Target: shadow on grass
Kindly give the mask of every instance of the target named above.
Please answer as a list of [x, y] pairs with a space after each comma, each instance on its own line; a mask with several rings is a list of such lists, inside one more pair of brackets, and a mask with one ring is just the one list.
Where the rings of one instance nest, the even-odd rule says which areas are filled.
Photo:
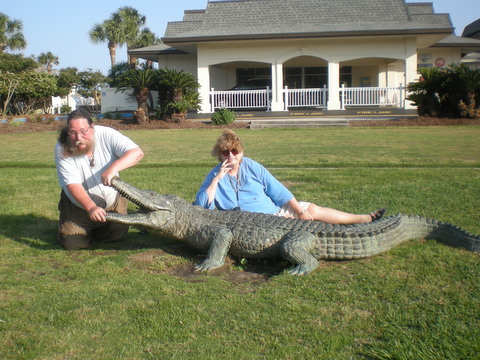
[[56, 240], [57, 222], [51, 219], [33, 214], [27, 214], [23, 215], [0, 215], [0, 234], [17, 242], [36, 249], [45, 250], [60, 248], [60, 246]]
[[[201, 253], [184, 243], [162, 237], [153, 233], [142, 234], [139, 230], [131, 227], [128, 234], [121, 240], [114, 242], [92, 242], [92, 256], [99, 254], [98, 250], [113, 251], [146, 250], [139, 253], [133, 258], [139, 267], [149, 271], [156, 271], [178, 277], [193, 280], [206, 275], [195, 271], [194, 266], [205, 259], [205, 255]], [[0, 234], [21, 244], [35, 249], [42, 250], [62, 249], [61, 245], [56, 241], [58, 221], [34, 214], [26, 214], [24, 215], [0, 215]], [[260, 283], [266, 281], [273, 276], [280, 274], [292, 264], [278, 258], [260, 260], [238, 259], [227, 256], [225, 265], [220, 268], [208, 272], [206, 276], [221, 276], [235, 283]], [[167, 265], [154, 270], [145, 259], [153, 258], [162, 261], [157, 259], [159, 253], [168, 254], [170, 258]]]

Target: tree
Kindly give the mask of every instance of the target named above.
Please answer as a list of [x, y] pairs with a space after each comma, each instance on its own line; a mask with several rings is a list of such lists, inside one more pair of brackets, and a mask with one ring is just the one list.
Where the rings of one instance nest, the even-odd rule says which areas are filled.
[[449, 93], [451, 98], [451, 102], [453, 106], [457, 106], [458, 112], [461, 117], [475, 118], [478, 114], [478, 108], [479, 104], [478, 99], [480, 95], [480, 69], [473, 69], [464, 64], [454, 64], [449, 66], [448, 72], [449, 76], [446, 85], [449, 89]]
[[419, 115], [434, 116], [461, 117], [475, 117], [477, 116], [480, 92], [480, 70], [470, 68], [464, 64], [454, 64], [445, 69], [435, 68], [422, 68], [418, 70], [421, 76], [419, 81], [408, 85], [407, 89], [410, 93], [407, 97], [408, 100], [414, 101], [418, 108]]
[[91, 69], [86, 69], [88, 70], [78, 73], [80, 79], [77, 90], [82, 96], [86, 98], [91, 97], [94, 99], [94, 107], [100, 103], [100, 85], [106, 82], [106, 77], [99, 71], [94, 71]]
[[420, 116], [438, 116], [441, 111], [441, 94], [443, 87], [443, 83], [445, 80], [445, 72], [438, 68], [421, 68], [417, 71], [420, 73], [420, 81], [412, 83], [407, 86], [407, 90], [411, 93], [406, 99], [412, 101], [418, 106], [418, 112]]
[[63, 97], [68, 95], [73, 87], [79, 84], [81, 78], [76, 67], [68, 67], [68, 68], [60, 69], [59, 73], [57, 77], [57, 85], [60, 95], [58, 95]]
[[151, 89], [155, 88], [158, 83], [158, 70], [148, 69], [131, 69], [122, 74], [117, 80], [118, 91], [122, 91], [123, 92], [129, 89], [133, 89], [133, 94], [137, 102], [138, 106], [137, 110], [134, 115], [138, 123], [142, 124], [148, 121], [148, 116], [149, 112], [148, 105], [148, 100]]
[[37, 62], [41, 65], [45, 66], [47, 70], [48, 73], [51, 74], [53, 64], [58, 66], [59, 62], [59, 58], [49, 51], [45, 53], [41, 53], [37, 58]]
[[160, 115], [167, 121], [171, 121], [178, 122], [184, 120], [189, 109], [199, 109], [200, 98], [197, 91], [200, 85], [195, 79], [192, 73], [181, 70], [180, 71], [173, 69], [159, 69], [160, 81], [157, 90], [159, 91]]
[[0, 54], [4, 52], [6, 49], [15, 50], [21, 50], [26, 48], [27, 43], [22, 32], [23, 28], [23, 23], [19, 20], [12, 20], [6, 15], [0, 12]]
[[[25, 72], [13, 74], [8, 74], [0, 73], [0, 85], [2, 84], [9, 86], [15, 85], [15, 90], [11, 93], [10, 102], [11, 107], [10, 112], [16, 114], [28, 114], [40, 107], [46, 112], [51, 104], [51, 97], [59, 95], [55, 76], [45, 73], [31, 71], [29, 72]], [[5, 88], [0, 86], [1, 96], [3, 100]], [[3, 106], [5, 112], [7, 107], [4, 102]], [[5, 77], [8, 79], [9, 83], [5, 83]]]
[[[161, 42], [161, 41], [149, 28], [145, 28], [140, 31], [138, 36], [131, 45], [131, 48], [139, 48], [148, 46], [155, 45]], [[129, 62], [130, 66], [135, 67], [137, 58], [129, 54]], [[148, 59], [146, 65], [148, 68], [152, 68], [152, 61]]]
[[107, 42], [111, 61], [111, 66], [114, 67], [116, 59], [116, 47], [126, 44], [128, 50], [139, 36], [141, 26], [145, 24], [146, 20], [145, 16], [141, 14], [134, 8], [126, 6], [118, 9], [117, 12], [111, 14], [111, 17], [100, 24], [95, 24], [89, 34], [91, 41], [95, 43]]
[[[146, 24], [146, 16], [142, 15], [135, 9], [131, 7], [126, 6], [119, 8], [117, 12], [113, 14], [113, 18], [122, 25], [124, 39], [124, 42], [127, 46], [127, 51], [133, 48], [134, 44], [138, 41], [140, 34], [141, 27]], [[129, 63], [132, 64], [129, 55]]]
[[120, 26], [111, 20], [106, 20], [100, 24], [95, 24], [91, 31], [90, 29], [89, 35], [92, 42], [97, 43], [107, 42], [108, 49], [111, 62], [111, 67], [115, 67], [116, 57], [116, 52], [117, 46], [121, 45], [123, 40], [122, 30]]
[[5, 53], [0, 53], [0, 71], [16, 73], [35, 70], [38, 66], [38, 63], [34, 59], [30, 58], [26, 58], [21, 55], [17, 54], [16, 55]]

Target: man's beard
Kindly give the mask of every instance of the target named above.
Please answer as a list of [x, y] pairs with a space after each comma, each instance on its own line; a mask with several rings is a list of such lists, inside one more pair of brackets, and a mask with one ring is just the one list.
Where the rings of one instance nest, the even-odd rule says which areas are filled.
[[[82, 156], [93, 150], [95, 143], [95, 138], [93, 137], [88, 141], [84, 140], [72, 140], [68, 134], [68, 128], [66, 129], [62, 129], [58, 140], [62, 146], [63, 152], [64, 157], [73, 157]], [[78, 146], [83, 143], [87, 146], [81, 150]]]

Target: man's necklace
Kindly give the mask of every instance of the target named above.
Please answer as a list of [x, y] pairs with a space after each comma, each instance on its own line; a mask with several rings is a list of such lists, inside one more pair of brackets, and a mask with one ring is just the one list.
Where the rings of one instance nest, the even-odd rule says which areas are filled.
[[94, 153], [95, 149], [93, 147], [92, 152], [92, 156], [88, 158], [90, 167], [91, 168], [93, 169], [95, 165], [95, 160]]

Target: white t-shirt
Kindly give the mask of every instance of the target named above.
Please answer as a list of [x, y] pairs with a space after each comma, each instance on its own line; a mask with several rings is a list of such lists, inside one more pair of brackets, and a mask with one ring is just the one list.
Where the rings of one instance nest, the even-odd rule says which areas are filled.
[[114, 129], [98, 125], [94, 125], [95, 132], [94, 167], [90, 168], [90, 161], [87, 155], [71, 157], [64, 157], [62, 148], [58, 141], [55, 147], [55, 159], [58, 179], [61, 187], [72, 202], [78, 207], [83, 208], [74, 198], [68, 190], [67, 185], [72, 184], [81, 184], [98, 207], [107, 208], [113, 205], [117, 196], [117, 192], [112, 187], [106, 186], [101, 183], [101, 175], [110, 165], [124, 154], [128, 150], [138, 147], [138, 145], [128, 138]]

